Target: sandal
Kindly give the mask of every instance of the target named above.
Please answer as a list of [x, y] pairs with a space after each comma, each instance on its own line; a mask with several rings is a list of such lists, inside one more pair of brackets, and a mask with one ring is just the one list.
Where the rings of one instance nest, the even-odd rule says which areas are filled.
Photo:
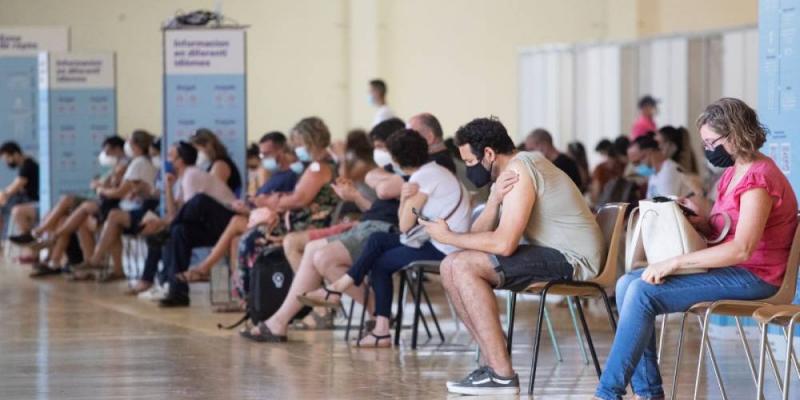
[[140, 293], [148, 291], [153, 285], [153, 283], [141, 284], [145, 281], [138, 281], [137, 283], [127, 289], [123, 294], [131, 296], [136, 296]]
[[[298, 301], [302, 304], [311, 307], [324, 307], [338, 309], [341, 305], [341, 298], [344, 294], [341, 292], [331, 290], [324, 286], [322, 288], [326, 293], [323, 299], [319, 299], [308, 296], [308, 292], [302, 294], [297, 297]], [[338, 296], [337, 301], [327, 300], [332, 296]]]
[[258, 342], [271, 342], [275, 343], [282, 342], [287, 342], [288, 340], [287, 336], [283, 335], [276, 335], [272, 333], [263, 321], [258, 323], [257, 327], [259, 328], [259, 334], [254, 334], [248, 329], [240, 331], [240, 336]]
[[85, 270], [74, 270], [66, 277], [70, 281], [76, 282], [83, 281], [90, 281], [95, 280], [98, 276], [97, 271]]
[[97, 273], [96, 281], [99, 283], [108, 283], [123, 280], [127, 280], [127, 277], [122, 273], [117, 273], [105, 271], [101, 271], [98, 275]]
[[35, 264], [33, 270], [29, 275], [30, 278], [38, 278], [53, 275], [62, 274], [62, 268], [51, 268], [44, 264]]
[[[392, 344], [391, 341], [391, 334], [381, 335], [376, 335], [373, 333], [371, 331], [368, 335], [356, 340], [356, 347], [373, 348], [390, 348]], [[373, 337], [376, 340], [370, 345], [366, 346], [362, 346], [362, 341], [369, 336]], [[389, 346], [380, 346], [381, 340], [389, 340]]]
[[197, 269], [190, 269], [176, 275], [176, 277], [179, 281], [188, 283], [195, 282], [209, 282], [210, 277], [208, 272], [202, 272]]
[[311, 319], [310, 323], [303, 320], [297, 321], [293, 324], [293, 328], [297, 330], [328, 330], [335, 329], [334, 322], [334, 313], [330, 312], [324, 315], [321, 315], [316, 312], [312, 312], [304, 319], [309, 318]]

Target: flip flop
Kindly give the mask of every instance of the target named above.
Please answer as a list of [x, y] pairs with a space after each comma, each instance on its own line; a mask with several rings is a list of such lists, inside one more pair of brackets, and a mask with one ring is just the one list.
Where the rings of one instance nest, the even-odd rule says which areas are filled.
[[[324, 286], [322, 288], [326, 293], [325, 297], [322, 300], [314, 298], [308, 296], [308, 292], [297, 296], [298, 301], [302, 304], [311, 307], [324, 307], [338, 309], [341, 305], [341, 298], [344, 293], [331, 290]], [[327, 300], [333, 295], [338, 296], [339, 300], [337, 301]]]
[[[376, 335], [371, 332], [367, 335], [356, 341], [356, 347], [365, 348], [391, 348], [391, 334], [381, 335]], [[368, 336], [372, 336], [375, 340], [373, 343], [367, 346], [362, 346], [361, 342]], [[389, 340], [390, 342], [389, 346], [379, 346], [382, 340]]]
[[206, 282], [210, 280], [210, 274], [201, 272], [196, 269], [190, 269], [176, 275], [176, 277], [179, 281], [188, 283], [197, 282]]
[[242, 337], [261, 343], [266, 342], [276, 343], [288, 341], [288, 337], [284, 335], [276, 335], [272, 333], [263, 321], [258, 323], [259, 334], [255, 335], [248, 329], [239, 332]]

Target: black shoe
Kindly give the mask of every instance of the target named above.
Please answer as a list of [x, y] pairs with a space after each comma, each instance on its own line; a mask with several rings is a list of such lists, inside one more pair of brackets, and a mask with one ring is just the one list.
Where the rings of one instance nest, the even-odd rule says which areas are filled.
[[459, 382], [447, 381], [448, 392], [465, 395], [515, 395], [519, 393], [519, 379], [517, 373], [512, 377], [502, 377], [498, 375], [489, 367], [481, 367], [471, 373], [465, 378]]
[[36, 264], [33, 269], [33, 270], [29, 275], [30, 278], [38, 278], [48, 276], [62, 274], [62, 268], [51, 268], [44, 264]]
[[25, 233], [25, 234], [9, 236], [8, 239], [13, 243], [17, 245], [25, 245], [33, 243], [37, 240], [36, 239], [31, 233]]
[[159, 307], [165, 308], [184, 307], [188, 307], [190, 304], [190, 300], [188, 296], [180, 296], [172, 295], [165, 298], [159, 301]]

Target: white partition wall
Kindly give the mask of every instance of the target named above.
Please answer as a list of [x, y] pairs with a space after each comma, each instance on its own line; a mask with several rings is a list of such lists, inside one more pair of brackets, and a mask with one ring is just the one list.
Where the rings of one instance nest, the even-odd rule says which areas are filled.
[[518, 140], [522, 140], [532, 130], [541, 127], [553, 133], [557, 145], [565, 144], [574, 137], [574, 70], [575, 60], [573, 48], [564, 46], [552, 46], [552, 47], [524, 53], [520, 55], [519, 74], [520, 83], [519, 87], [520, 128]]
[[722, 96], [739, 98], [745, 101], [752, 107], [758, 107], [758, 44], [759, 38], [757, 29], [744, 30], [722, 33], [722, 44], [723, 48], [722, 57]]
[[659, 113], [656, 118], [657, 125], [674, 125], [687, 126], [688, 120], [688, 38], [680, 38], [657, 39], [642, 44], [640, 48], [640, 76], [639, 95], [650, 94], [659, 101]]
[[621, 79], [621, 45], [581, 46], [576, 49], [576, 132], [575, 139], [582, 140], [587, 147], [589, 161], [592, 166], [599, 162], [596, 154], [593, 150], [595, 144], [603, 138], [616, 138], [623, 130], [620, 119]]

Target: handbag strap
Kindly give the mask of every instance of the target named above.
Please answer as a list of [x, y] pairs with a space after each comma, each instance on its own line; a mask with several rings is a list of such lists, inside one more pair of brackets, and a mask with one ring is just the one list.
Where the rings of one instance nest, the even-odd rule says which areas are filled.
[[709, 216], [709, 220], [716, 216], [722, 216], [724, 220], [724, 224], [722, 229], [718, 237], [712, 240], [706, 240], [706, 243], [712, 245], [717, 244], [723, 241], [727, 236], [732, 226], [732, 220], [730, 216], [726, 213], [722, 212], [723, 213], [716, 213]]
[[442, 218], [446, 221], [445, 222], [454, 215], [457, 210], [460, 206], [463, 199], [463, 187], [459, 182], [459, 199], [456, 204], [454, 208], [448, 213], [446, 217]]

